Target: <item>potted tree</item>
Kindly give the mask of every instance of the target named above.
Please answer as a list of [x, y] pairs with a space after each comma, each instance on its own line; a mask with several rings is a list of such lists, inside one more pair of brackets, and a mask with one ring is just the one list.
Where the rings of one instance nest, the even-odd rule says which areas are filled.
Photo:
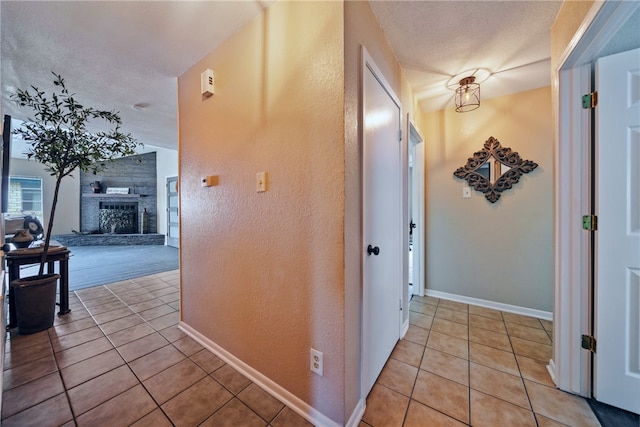
[[[104, 168], [106, 162], [124, 156], [135, 154], [135, 150], [139, 144], [132, 136], [121, 131], [121, 119], [118, 112], [100, 110], [80, 104], [66, 87], [63, 77], [53, 72], [55, 90], [48, 94], [33, 86], [25, 90], [19, 89], [10, 96], [21, 107], [31, 108], [34, 116], [13, 132], [21, 137], [29, 145], [26, 154], [28, 159], [33, 159], [44, 165], [45, 169], [56, 180], [47, 229], [44, 239], [38, 275], [19, 279], [11, 283], [14, 293], [19, 332], [24, 334], [37, 332], [51, 327], [54, 319], [56, 286], [59, 274], [43, 274], [49, 250], [60, 186], [62, 179], [70, 175], [77, 169], [95, 174]], [[102, 121], [102, 125], [112, 129], [105, 131], [93, 131], [89, 129], [89, 123], [95, 120]]]

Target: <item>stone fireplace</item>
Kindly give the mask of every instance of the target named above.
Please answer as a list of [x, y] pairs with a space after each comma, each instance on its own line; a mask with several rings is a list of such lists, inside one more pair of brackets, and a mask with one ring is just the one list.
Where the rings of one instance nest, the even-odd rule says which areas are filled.
[[99, 229], [100, 233], [109, 233], [134, 234], [139, 232], [138, 209], [138, 202], [99, 202]]
[[[111, 233], [112, 229], [111, 224], [116, 223], [115, 234], [137, 234], [147, 230], [149, 234], [157, 233], [157, 191], [156, 168], [156, 152], [116, 159], [113, 163], [107, 164], [107, 168], [97, 175], [86, 173], [81, 173], [80, 178], [81, 189], [80, 224], [80, 232], [93, 234], [104, 233]], [[140, 222], [146, 209], [147, 215], [147, 229], [142, 231]], [[101, 189], [99, 193], [94, 192], [91, 184], [100, 181]], [[109, 189], [115, 187], [121, 191], [110, 195]], [[127, 194], [120, 194], [124, 188]]]
[[[157, 233], [157, 193], [156, 152], [121, 158], [107, 164], [105, 169], [100, 174], [80, 173], [80, 230], [74, 230], [72, 234], [65, 234], [53, 236], [59, 243], [66, 246], [135, 245], [165, 245], [165, 235]], [[94, 191], [96, 181], [100, 182], [99, 192]]]

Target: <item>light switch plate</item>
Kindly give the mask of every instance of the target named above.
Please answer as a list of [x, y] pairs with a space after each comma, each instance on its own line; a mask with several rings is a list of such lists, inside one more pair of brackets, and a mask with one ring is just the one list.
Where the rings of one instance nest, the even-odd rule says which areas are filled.
[[471, 198], [471, 188], [469, 187], [463, 187], [463, 198]]
[[266, 172], [258, 172], [256, 175], [256, 191], [259, 192], [266, 192]]

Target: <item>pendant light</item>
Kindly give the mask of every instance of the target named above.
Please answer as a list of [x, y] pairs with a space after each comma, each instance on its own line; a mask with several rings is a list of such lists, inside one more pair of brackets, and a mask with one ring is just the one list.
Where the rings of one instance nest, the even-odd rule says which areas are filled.
[[471, 76], [460, 79], [459, 86], [455, 91], [455, 112], [468, 112], [479, 108], [480, 104], [480, 85], [475, 82], [475, 76]]

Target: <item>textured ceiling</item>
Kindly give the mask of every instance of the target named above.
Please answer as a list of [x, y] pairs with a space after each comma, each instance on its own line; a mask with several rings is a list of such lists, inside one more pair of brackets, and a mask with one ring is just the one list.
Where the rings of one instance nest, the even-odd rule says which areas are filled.
[[[2, 61], [1, 65], [3, 114], [9, 114], [18, 119], [26, 118], [24, 112], [15, 109], [14, 103], [8, 100], [8, 95], [16, 88], [28, 88], [31, 84], [41, 89], [52, 87], [51, 71], [62, 74], [70, 91], [77, 93], [80, 101], [97, 108], [120, 111], [125, 129], [145, 144], [175, 149], [177, 145], [177, 77], [250, 20], [261, 13], [269, 2], [250, 1], [44, 1], [1, 1]], [[134, 104], [141, 104], [142, 109], [133, 109]]]
[[[482, 69], [477, 75], [480, 80], [488, 76], [481, 84], [482, 99], [504, 95], [550, 85], [550, 29], [562, 2], [558, 1], [418, 1], [414, 2], [394, 1], [373, 1], [371, 6], [415, 93], [423, 112], [453, 107], [453, 94], [459, 78], [451, 79], [473, 73], [475, 69]], [[450, 81], [451, 89], [446, 87]]]
[[[2, 112], [19, 119], [27, 117], [8, 100], [9, 92], [32, 85], [45, 89], [51, 86], [51, 71], [63, 74], [70, 90], [77, 93], [81, 101], [98, 108], [120, 111], [126, 129], [147, 145], [171, 148], [177, 147], [177, 77], [271, 4], [272, 0], [252, 1], [43, 1], [0, 1], [2, 60], [1, 64]], [[429, 111], [452, 106], [453, 92], [446, 83], [459, 73], [478, 68], [486, 69], [489, 76], [481, 85], [482, 99], [549, 85], [550, 28], [562, 1], [372, 1], [371, 6], [424, 110]], [[140, 104], [142, 109], [133, 109], [134, 104]]]

